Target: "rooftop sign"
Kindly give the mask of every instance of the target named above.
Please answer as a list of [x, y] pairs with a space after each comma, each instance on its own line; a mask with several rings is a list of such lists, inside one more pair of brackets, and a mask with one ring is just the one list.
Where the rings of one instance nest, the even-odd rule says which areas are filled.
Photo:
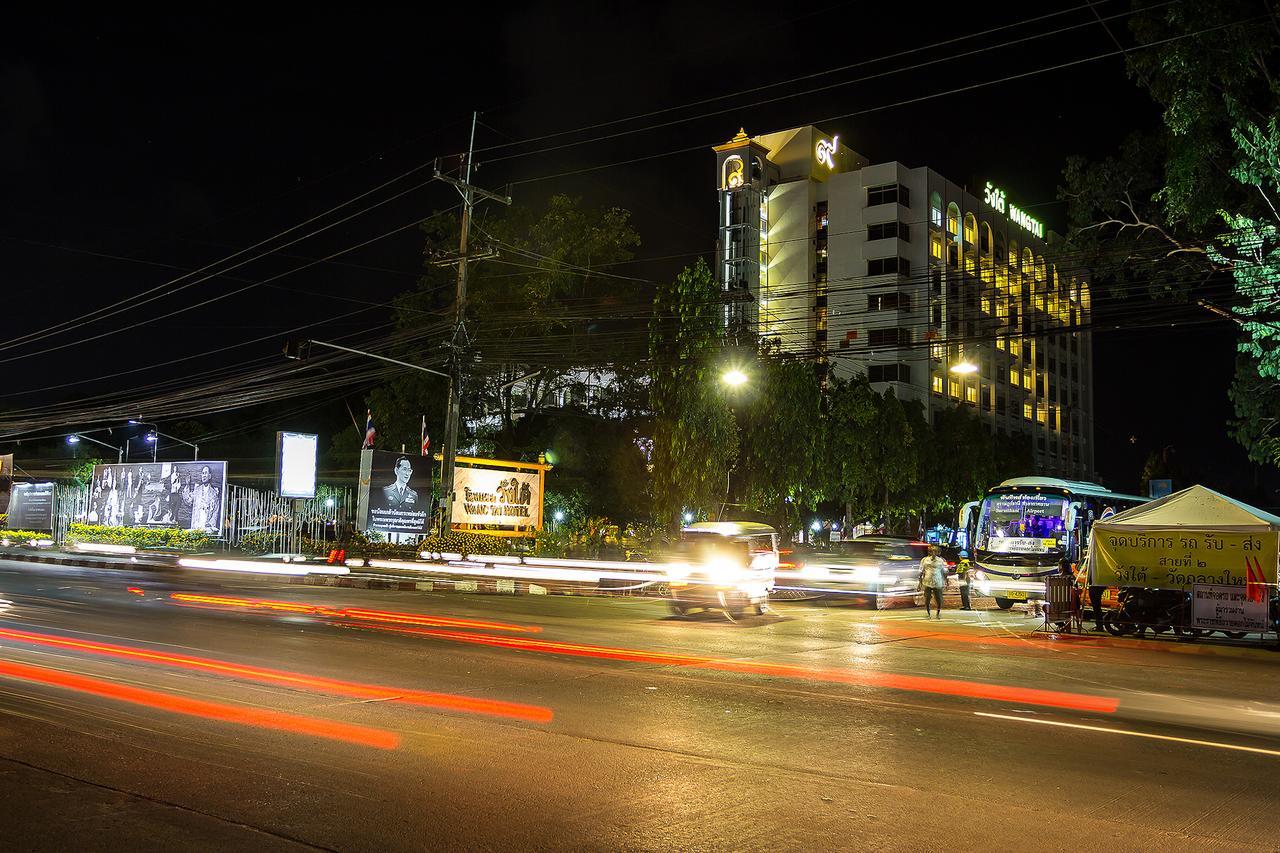
[[1044, 227], [1042, 223], [1011, 203], [1007, 203], [1007, 197], [1004, 190], [994, 186], [989, 180], [985, 185], [983, 201], [1002, 214], [1007, 214], [1009, 219], [1039, 239], [1044, 240]]
[[824, 139], [817, 142], [815, 149], [815, 157], [818, 162], [830, 169], [835, 169], [834, 156], [838, 148], [839, 136], [835, 135], [830, 141]]

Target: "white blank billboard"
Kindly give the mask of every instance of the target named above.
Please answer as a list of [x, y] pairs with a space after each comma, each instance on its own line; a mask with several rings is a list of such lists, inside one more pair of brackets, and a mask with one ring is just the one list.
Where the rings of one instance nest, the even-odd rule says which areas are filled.
[[294, 498], [314, 498], [316, 491], [317, 456], [318, 435], [292, 432], [278, 432], [277, 450], [279, 485], [279, 493], [281, 497]]

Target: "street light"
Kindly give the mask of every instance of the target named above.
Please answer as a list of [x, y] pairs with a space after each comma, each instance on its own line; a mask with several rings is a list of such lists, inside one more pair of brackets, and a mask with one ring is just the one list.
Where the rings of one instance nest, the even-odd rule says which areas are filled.
[[118, 458], [118, 464], [122, 463], [123, 459], [124, 450], [90, 436], [73, 433], [66, 436], [67, 443], [74, 446], [82, 441], [88, 441], [110, 449], [116, 450]]
[[693, 522], [694, 517], [693, 513], [686, 511], [682, 517], [685, 524], [689, 524]]
[[733, 368], [722, 374], [721, 378], [724, 383], [731, 387], [738, 387], [746, 383], [749, 378], [744, 372], [737, 368]]
[[978, 365], [968, 361], [962, 361], [955, 364], [950, 367], [950, 372], [962, 375], [967, 375], [975, 373], [979, 370]]

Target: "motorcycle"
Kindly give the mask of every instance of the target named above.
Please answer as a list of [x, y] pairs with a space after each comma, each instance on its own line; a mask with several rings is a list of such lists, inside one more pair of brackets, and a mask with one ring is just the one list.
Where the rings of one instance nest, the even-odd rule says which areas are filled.
[[[1103, 616], [1103, 628], [1116, 637], [1135, 634], [1141, 639], [1149, 628], [1156, 636], [1171, 630], [1180, 638], [1191, 640], [1210, 635], [1215, 631], [1191, 626], [1192, 597], [1189, 592], [1179, 590], [1127, 587], [1119, 591], [1120, 608], [1109, 611]], [[1222, 630], [1222, 634], [1232, 639], [1244, 639], [1248, 632]], [[1277, 603], [1272, 601], [1273, 625], [1280, 625], [1276, 615]]]

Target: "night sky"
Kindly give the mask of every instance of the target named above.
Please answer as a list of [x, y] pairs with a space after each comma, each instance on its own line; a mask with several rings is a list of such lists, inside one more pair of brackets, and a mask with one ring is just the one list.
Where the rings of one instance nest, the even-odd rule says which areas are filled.
[[[0, 288], [6, 333], [23, 334], [140, 292], [274, 234], [423, 163], [464, 149], [471, 109], [481, 109], [477, 182], [535, 206], [556, 191], [630, 209], [643, 243], [627, 275], [663, 279], [714, 247], [715, 201], [712, 146], [744, 127], [753, 135], [839, 116], [821, 125], [872, 160], [928, 166], [973, 189], [994, 178], [1055, 230], [1064, 231], [1064, 209], [1054, 201], [1065, 156], [1106, 154], [1128, 131], [1158, 122], [1158, 110], [1127, 78], [1119, 56], [897, 107], [895, 103], [1116, 50], [1086, 5], [980, 4], [948, 11], [821, 1], [815, 5], [721, 4], [459, 5], [451, 11], [341, 12], [317, 8], [143, 18], [115, 10], [10, 19], [0, 40]], [[0, 376], [0, 409], [73, 399], [84, 387], [45, 392], [45, 387], [256, 338], [325, 318], [345, 334], [391, 322], [390, 310], [370, 307], [412, 286], [421, 266], [421, 240], [412, 228], [340, 258], [177, 317], [76, 345], [79, 336], [107, 332], [209, 298], [391, 230], [455, 202], [451, 189], [436, 183], [250, 266], [100, 324], [0, 354]], [[1095, 335], [1098, 467], [1112, 487], [1133, 489], [1148, 451], [1172, 445], [1183, 463], [1213, 472], [1204, 482], [1242, 494], [1254, 474], [1225, 432], [1235, 333], [1223, 322], [1184, 329], [1102, 332]], [[884, 62], [867, 61], [1071, 8], [1069, 13]], [[517, 144], [534, 137], [736, 93], [746, 93], [576, 134]], [[279, 338], [200, 361], [200, 369], [279, 352]], [[119, 381], [96, 392], [180, 376], [190, 363]], [[803, 91], [888, 71], [884, 76], [807, 94]], [[1103, 17], [1123, 13], [1128, 3], [1095, 3]], [[1010, 45], [1027, 34], [1071, 27], [1055, 36]], [[1100, 310], [1100, 323], [1146, 306]], [[1124, 18], [1109, 26], [1128, 45]], [[378, 197], [406, 189], [420, 179], [410, 177]], [[949, 59], [913, 70], [901, 69], [940, 57]], [[745, 92], [811, 74], [808, 80]]]

